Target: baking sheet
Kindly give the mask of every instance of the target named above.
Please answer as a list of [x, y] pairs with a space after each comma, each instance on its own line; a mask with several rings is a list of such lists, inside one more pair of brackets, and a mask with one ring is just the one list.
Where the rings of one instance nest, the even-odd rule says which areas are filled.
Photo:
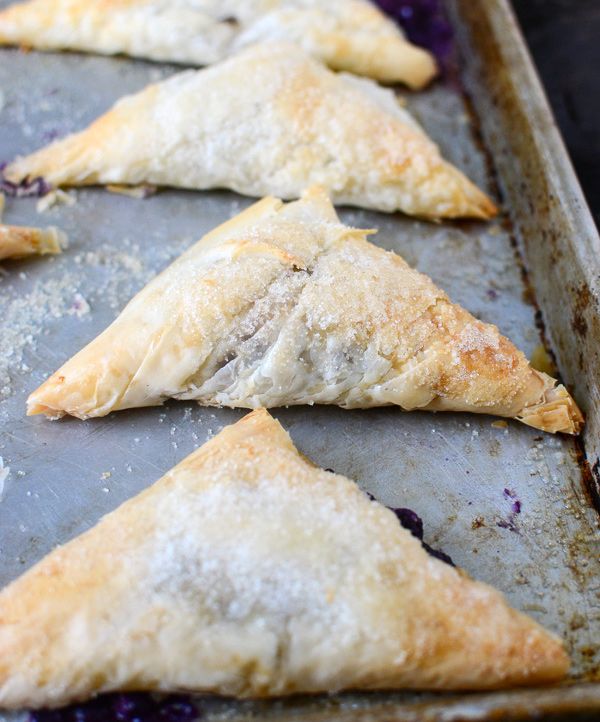
[[[74, 203], [38, 213], [35, 199], [7, 200], [4, 219], [9, 223], [58, 226], [67, 232], [71, 245], [63, 255], [3, 264], [0, 282], [0, 454], [8, 471], [0, 501], [0, 586], [10, 582], [50, 550], [90, 527], [104, 514], [143, 489], [224, 426], [243, 416], [243, 411], [201, 408], [181, 401], [159, 408], [119, 412], [101, 420], [52, 422], [24, 416], [25, 398], [56, 368], [103, 329], [137, 290], [200, 236], [253, 202], [234, 193], [164, 191], [143, 201], [88, 188], [70, 193]], [[498, 429], [492, 418], [453, 414], [403, 413], [396, 409], [353, 411], [324, 407], [298, 407], [274, 411], [301, 451], [320, 465], [351, 477], [386, 505], [412, 507], [424, 518], [426, 542], [443, 549], [473, 576], [503, 590], [511, 603], [563, 637], [572, 656], [574, 679], [587, 682], [595, 676], [600, 656], [600, 565], [598, 555], [598, 518], [582, 476], [581, 447], [572, 439], [547, 435], [514, 422]], [[348, 208], [339, 211], [346, 224], [380, 228], [373, 242], [401, 254], [478, 317], [494, 323], [530, 357], [542, 344], [534, 292], [526, 284], [514, 240], [526, 225], [523, 210], [512, 204], [491, 224], [460, 222], [438, 225]], [[127, 59], [0, 50], [0, 162], [35, 149], [54, 137], [83, 127], [122, 95], [175, 72], [176, 68]], [[481, 119], [451, 81], [419, 94], [404, 93], [409, 106], [450, 160], [495, 196], [510, 176], [489, 158], [478, 136]], [[433, 715], [441, 696], [397, 694], [389, 695], [345, 695], [326, 702], [327, 719], [340, 707], [344, 715], [385, 709], [401, 720], [415, 700]], [[322, 714], [323, 699], [256, 705], [212, 702], [214, 714], [268, 716]], [[486, 714], [503, 699], [517, 700], [524, 692], [478, 697], [467, 703]], [[600, 702], [599, 686], [588, 684], [578, 697], [582, 708]], [[468, 67], [477, 57], [465, 55], [473, 100], [477, 99], [477, 74]], [[512, 494], [522, 502], [521, 514], [511, 514]], [[465, 48], [472, 39], [464, 28], [459, 39]], [[549, 336], [560, 336], [561, 328], [552, 327]]]

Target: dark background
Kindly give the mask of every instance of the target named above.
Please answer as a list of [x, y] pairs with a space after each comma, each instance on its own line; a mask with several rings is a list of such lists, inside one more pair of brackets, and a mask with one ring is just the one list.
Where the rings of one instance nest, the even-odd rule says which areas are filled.
[[600, 0], [511, 0], [572, 159], [597, 225], [600, 226]]

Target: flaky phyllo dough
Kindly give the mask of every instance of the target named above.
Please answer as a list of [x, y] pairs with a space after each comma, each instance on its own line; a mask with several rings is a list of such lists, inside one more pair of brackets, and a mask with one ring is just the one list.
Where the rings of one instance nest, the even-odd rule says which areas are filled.
[[345, 74], [335, 74], [294, 46], [271, 44], [250, 48], [232, 59], [205, 70], [183, 72], [120, 101], [84, 131], [69, 136], [11, 164], [3, 173], [13, 183], [40, 176], [54, 186], [101, 184], [149, 184], [193, 189], [228, 188], [250, 196], [274, 195], [285, 198], [297, 198], [305, 188], [316, 182], [329, 190], [334, 202], [430, 217], [488, 217], [496, 212], [493, 203], [462, 174], [442, 158], [437, 147], [400, 105], [392, 91], [379, 87], [372, 81]]
[[298, 453], [285, 430], [262, 409], [247, 416], [193, 453], [143, 493], [121, 506], [88, 532], [54, 551], [0, 594], [0, 708], [56, 706], [112, 690], [192, 691], [256, 697], [362, 688], [489, 689], [560, 680], [570, 664], [559, 640], [532, 620], [509, 607], [500, 593], [426, 553], [420, 542], [401, 526], [393, 512], [372, 500], [347, 478], [318, 469]]
[[61, 243], [64, 243], [65, 236], [53, 226], [45, 229], [28, 227], [14, 226], [0, 224], [0, 260], [11, 258], [21, 258], [29, 255], [38, 254], [42, 255], [51, 254], [61, 253]]
[[156, 60], [205, 65], [220, 61], [249, 45], [268, 40], [293, 41], [335, 69], [348, 71], [386, 82], [401, 82], [418, 89], [432, 79], [436, 71], [435, 61], [428, 52], [409, 43], [398, 26], [387, 18], [369, 2], [361, 0], [211, 0], [31, 0], [0, 11], [0, 43], [24, 45], [40, 49], [72, 49], [110, 54], [119, 53]]
[[115, 410], [160, 404], [168, 398], [196, 399], [200, 404], [250, 408], [300, 404], [336, 404], [350, 409], [396, 404], [404, 409], [459, 410], [513, 417], [547, 431], [578, 432], [583, 417], [565, 389], [552, 378], [531, 368], [526, 359], [494, 326], [480, 322], [446, 296], [430, 279], [412, 269], [398, 256], [366, 241], [367, 232], [342, 225], [324, 191], [314, 187], [299, 201], [287, 204], [268, 196], [200, 240], [139, 293], [106, 331], [71, 359], [28, 398], [28, 413], [56, 417], [67, 413], [82, 418], [101, 416]]
[[[66, 235], [54, 227], [41, 228], [7, 225], [0, 222], [0, 260], [12, 258], [20, 258], [35, 254], [43, 255], [60, 253], [66, 242]], [[4, 206], [4, 196], [0, 193], [0, 220]]]

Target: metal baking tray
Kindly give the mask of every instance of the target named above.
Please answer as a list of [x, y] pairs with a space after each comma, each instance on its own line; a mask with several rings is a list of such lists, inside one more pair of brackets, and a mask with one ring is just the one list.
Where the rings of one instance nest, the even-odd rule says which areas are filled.
[[[565, 687], [474, 695], [390, 694], [349, 694], [260, 703], [202, 700], [206, 716], [231, 719], [386, 720], [529, 719], [541, 714], [600, 717], [600, 582], [598, 492], [600, 437], [600, 242], [507, 0], [449, 0], [448, 5], [461, 63], [460, 79], [437, 84], [423, 94], [405, 94], [409, 106], [449, 158], [501, 202], [502, 216], [491, 223], [459, 222], [438, 225], [348, 208], [339, 210], [345, 223], [381, 229], [373, 242], [400, 253], [480, 318], [495, 323], [529, 355], [539, 356], [541, 343], [553, 352], [562, 377], [588, 416], [583, 440], [547, 435], [514, 422], [500, 429], [490, 417], [453, 414], [404, 413], [392, 408], [353, 412], [329, 407], [298, 407], [274, 411], [301, 450], [317, 463], [349, 476], [387, 505], [412, 507], [425, 519], [427, 542], [445, 550], [473, 576], [501, 589], [514, 605], [563, 637], [573, 660], [573, 680]], [[164, 191], [142, 201], [90, 188], [70, 193], [76, 202], [38, 213], [35, 199], [7, 200], [6, 222], [62, 227], [69, 235], [70, 247], [63, 255], [3, 264], [0, 280], [0, 452], [7, 472], [0, 503], [0, 586], [10, 582], [51, 549], [93, 525], [100, 517], [142, 489], [244, 411], [208, 409], [185, 403], [119, 413], [99, 420], [50, 422], [25, 416], [25, 398], [45, 377], [104, 328], [138, 289], [199, 237], [252, 202], [233, 193]], [[176, 71], [175, 67], [125, 59], [0, 50], [0, 161], [31, 151], [56, 136], [81, 128], [123, 95]], [[515, 516], [505, 490], [521, 499], [522, 512]]]

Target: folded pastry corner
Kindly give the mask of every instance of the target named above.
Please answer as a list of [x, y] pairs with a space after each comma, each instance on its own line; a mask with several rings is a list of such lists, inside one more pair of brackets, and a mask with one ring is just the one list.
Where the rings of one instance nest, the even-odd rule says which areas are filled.
[[263, 697], [354, 689], [489, 689], [559, 681], [567, 673], [570, 662], [559, 639], [528, 617], [510, 608], [500, 593], [430, 555], [389, 509], [372, 500], [347, 478], [319, 469], [299, 454], [286, 432], [265, 410], [257, 410], [231, 426], [182, 461], [155, 484], [102, 519], [94, 528], [55, 550], [0, 593], [0, 708], [55, 707], [105, 692], [126, 690], [210, 692], [241, 697]]
[[551, 392], [557, 381], [533, 369], [523, 354], [491, 324], [484, 324], [453, 302], [427, 277], [408, 266], [399, 256], [367, 242], [368, 231], [342, 225], [324, 189], [312, 188], [298, 201], [286, 204], [270, 196], [205, 236], [144, 288], [105, 331], [46, 380], [28, 399], [28, 414], [43, 413], [53, 418], [67, 413], [80, 418], [102, 416], [116, 410], [162, 404], [167, 398], [196, 399], [200, 404], [250, 408], [300, 404], [334, 404], [350, 409], [396, 404], [407, 411], [415, 409], [465, 411], [516, 418], [548, 431], [578, 432], [582, 422], [580, 412], [563, 387]]
[[297, 47], [279, 42], [252, 46], [224, 62], [204, 70], [183, 72], [119, 101], [85, 130], [57, 141], [28, 156], [14, 160], [3, 173], [13, 183], [40, 176], [52, 186], [113, 185], [150, 185], [203, 189], [225, 187], [249, 196], [275, 195], [288, 199], [297, 198], [307, 186], [317, 183], [326, 188], [335, 202], [435, 219], [463, 217], [488, 218], [497, 213], [493, 202], [461, 172], [442, 158], [438, 148], [398, 102], [394, 92], [367, 79], [331, 71]]
[[70, 49], [109, 54], [122, 53], [137, 57], [196, 65], [206, 65], [222, 60], [244, 47], [261, 41], [282, 40], [293, 41], [334, 68], [368, 76], [384, 82], [402, 82], [415, 89], [425, 86], [436, 73], [436, 62], [429, 52], [410, 43], [404, 36], [400, 28], [370, 2], [363, 0], [329, 0], [325, 8], [320, 0], [217, 0], [179, 0], [169, 3], [159, 0], [30, 0], [9, 6], [0, 12], [0, 44], [13, 44], [46, 50]]
[[[423, 48], [408, 42], [405, 37], [400, 37], [396, 27], [384, 37], [371, 33], [367, 43], [365, 33], [355, 35], [349, 49], [341, 36], [332, 51], [325, 50], [319, 54], [314, 53], [333, 69], [368, 77], [383, 83], [402, 83], [414, 90], [421, 90], [431, 82], [439, 72], [434, 56]], [[374, 10], [369, 6], [369, 13]]]
[[574, 434], [579, 434], [585, 424], [583, 415], [571, 396], [563, 385], [556, 385], [556, 381], [544, 373], [538, 372], [546, 384], [538, 402], [525, 406], [517, 416], [519, 420], [528, 425], [551, 433], [560, 432]]
[[0, 260], [11, 258], [20, 258], [34, 254], [44, 255], [60, 253], [66, 244], [66, 234], [54, 227], [49, 227], [44, 229], [0, 224]]

